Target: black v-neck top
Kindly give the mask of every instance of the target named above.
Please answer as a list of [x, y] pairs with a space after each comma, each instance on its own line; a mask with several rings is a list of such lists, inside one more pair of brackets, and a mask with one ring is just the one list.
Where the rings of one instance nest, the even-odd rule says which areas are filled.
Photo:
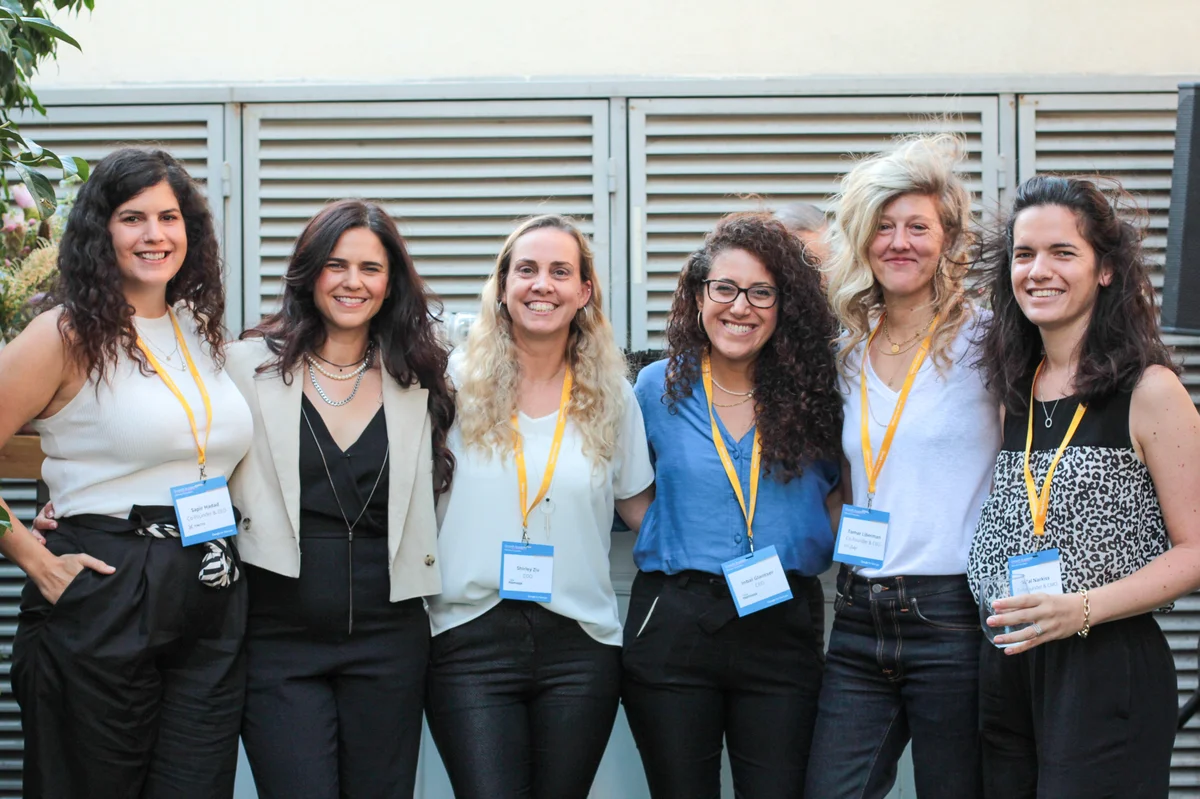
[[[300, 423], [300, 449], [299, 464], [301, 488], [299, 538], [348, 538], [347, 525], [338, 506], [338, 499], [351, 525], [362, 512], [362, 516], [353, 528], [355, 537], [386, 537], [389, 469], [385, 461], [388, 441], [384, 411], [382, 405], [355, 442], [345, 452], [337, 445], [318, 411], [307, 396], [302, 396], [303, 413]], [[369, 496], [370, 501], [364, 514], [362, 510]]]

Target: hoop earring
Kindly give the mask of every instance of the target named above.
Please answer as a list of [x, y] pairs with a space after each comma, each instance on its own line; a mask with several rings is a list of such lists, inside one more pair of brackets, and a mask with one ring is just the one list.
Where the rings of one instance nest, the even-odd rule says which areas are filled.
[[707, 332], [704, 327], [702, 321], [702, 309], [698, 308], [697, 313], [697, 324], [700, 331], [707, 339]]

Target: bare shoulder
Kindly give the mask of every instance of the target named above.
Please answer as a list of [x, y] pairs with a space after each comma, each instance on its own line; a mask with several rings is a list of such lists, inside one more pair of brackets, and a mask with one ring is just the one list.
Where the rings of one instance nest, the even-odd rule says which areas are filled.
[[1152, 365], [1145, 370], [1134, 389], [1132, 399], [1135, 414], [1141, 409], [1151, 413], [1168, 411], [1178, 408], [1196, 410], [1185, 387], [1178, 376], [1172, 370], [1160, 365]]
[[1164, 366], [1151, 366], [1144, 373], [1132, 393], [1129, 426], [1135, 449], [1141, 459], [1163, 447], [1174, 448], [1200, 441], [1200, 417], [1189, 393], [1176, 374]]

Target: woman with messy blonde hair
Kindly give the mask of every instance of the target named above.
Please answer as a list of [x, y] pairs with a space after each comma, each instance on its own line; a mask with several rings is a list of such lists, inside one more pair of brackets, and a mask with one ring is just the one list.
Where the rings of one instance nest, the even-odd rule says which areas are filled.
[[945, 134], [902, 138], [893, 147], [859, 163], [844, 177], [831, 230], [828, 293], [843, 330], [839, 359], [843, 395], [844, 507], [833, 558], [841, 562], [833, 628], [808, 774], [807, 795], [821, 799], [880, 799], [895, 780], [897, 761], [911, 738], [917, 791], [922, 798], [971, 799], [981, 794], [977, 691], [981, 631], [976, 607], [965, 576], [971, 542], [1000, 442], [999, 413], [978, 369], [978, 341], [989, 318], [966, 299], [964, 285], [970, 241], [970, 197], [958, 170], [965, 149], [959, 138]]
[[451, 361], [451, 374], [458, 388], [458, 415], [448, 441], [457, 462], [454, 483], [440, 504], [439, 554], [444, 593], [429, 600], [433, 634], [427, 706], [429, 725], [458, 798], [520, 796], [538, 799], [583, 799], [587, 796], [614, 723], [620, 691], [621, 628], [609, 571], [609, 539], [614, 507], [635, 531], [652, 495], [653, 477], [642, 418], [610, 325], [604, 315], [592, 253], [584, 234], [566, 217], [546, 214], [524, 222], [510, 235], [483, 290], [481, 311], [462, 352]]

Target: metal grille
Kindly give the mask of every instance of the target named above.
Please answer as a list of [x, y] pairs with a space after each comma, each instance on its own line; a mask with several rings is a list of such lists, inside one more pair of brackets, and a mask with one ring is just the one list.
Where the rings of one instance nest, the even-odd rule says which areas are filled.
[[774, 208], [797, 200], [823, 206], [855, 158], [883, 150], [897, 135], [921, 131], [954, 131], [966, 137], [969, 155], [965, 170], [970, 191], [986, 207], [994, 207], [999, 191], [998, 97], [946, 98], [850, 97], [822, 98], [686, 99], [633, 99], [629, 107], [630, 231], [632, 349], [662, 347], [666, 318], [681, 266], [721, 216], [731, 211]]
[[306, 221], [330, 201], [353, 196], [379, 201], [398, 222], [419, 271], [443, 299], [447, 312], [477, 311], [479, 292], [507, 235], [521, 217], [552, 212], [573, 215], [592, 239], [598, 273], [609, 281], [608, 101], [532, 101], [526, 102], [364, 103], [247, 106], [244, 117], [247, 285], [245, 318], [249, 324], [276, 308], [292, 245]]

